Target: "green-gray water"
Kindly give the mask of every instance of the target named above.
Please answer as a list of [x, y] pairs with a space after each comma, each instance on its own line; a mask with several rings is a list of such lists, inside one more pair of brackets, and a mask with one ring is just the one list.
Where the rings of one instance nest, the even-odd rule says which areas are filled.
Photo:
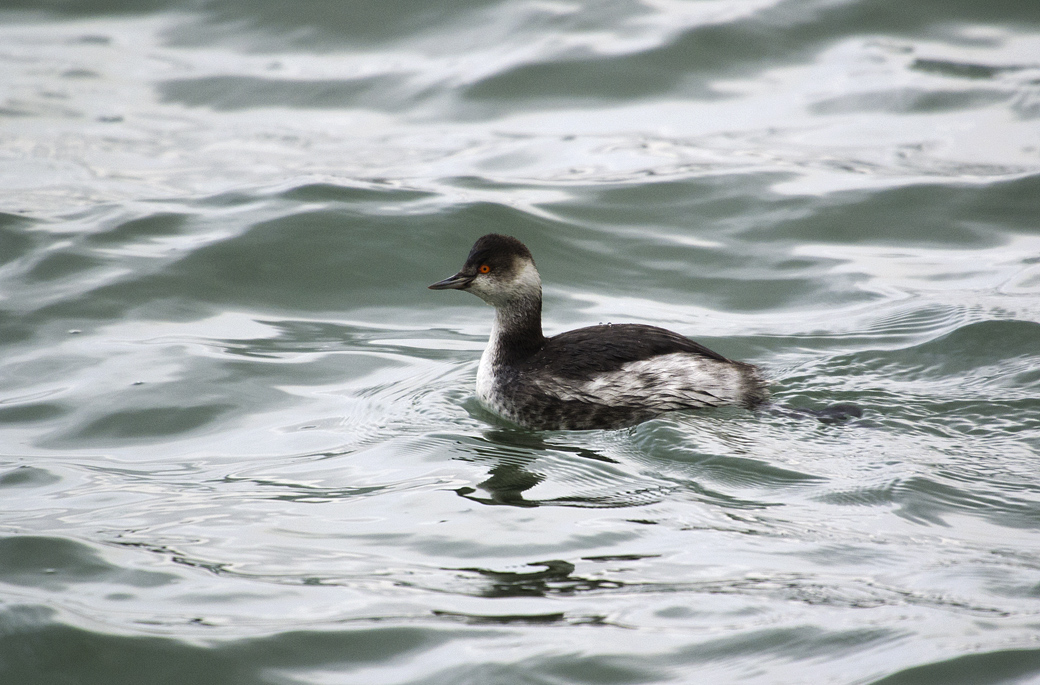
[[[1040, 682], [1040, 9], [1035, 0], [601, 0], [378, 0], [296, 3], [267, 0], [5, 0], [0, 17], [0, 684], [553, 684], [688, 683], [985, 684]], [[492, 231], [517, 235], [531, 247], [546, 285], [546, 332], [609, 321], [661, 324], [767, 371], [777, 401], [804, 408], [849, 401], [865, 407], [865, 420], [841, 426], [735, 409], [669, 415], [625, 431], [533, 432], [506, 425], [479, 407], [472, 386], [492, 313], [473, 296], [424, 288], [457, 270], [476, 236]]]

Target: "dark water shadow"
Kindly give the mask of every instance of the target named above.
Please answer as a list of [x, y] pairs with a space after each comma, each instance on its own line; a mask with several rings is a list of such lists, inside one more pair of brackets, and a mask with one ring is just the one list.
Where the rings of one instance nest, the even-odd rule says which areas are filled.
[[373, 107], [373, 103], [378, 103], [379, 109], [389, 111], [399, 110], [410, 97], [404, 92], [404, 79], [396, 76], [377, 76], [352, 79], [309, 79], [263, 78], [252, 76], [223, 75], [194, 78], [167, 80], [156, 85], [161, 102], [181, 104], [190, 107], [206, 107], [219, 111], [231, 111], [271, 107], [288, 107], [296, 109], [337, 109], [362, 106]]
[[[209, 639], [204, 645], [160, 636], [110, 634], [59, 623], [53, 610], [37, 606], [13, 606], [0, 613], [0, 682], [13, 684], [52, 683], [135, 685], [142, 683], [191, 683], [195, 685], [275, 685], [298, 681], [286, 673], [293, 670], [333, 669], [342, 673], [385, 664], [437, 648], [449, 641], [486, 637], [486, 633], [470, 628], [453, 630], [409, 627], [373, 627], [327, 631], [286, 631], [267, 636], [215, 642], [208, 632], [195, 633]], [[208, 631], [205, 620], [187, 620], [199, 631]]]
[[973, 490], [959, 488], [935, 479], [916, 476], [869, 488], [828, 493], [815, 498], [819, 501], [831, 504], [858, 506], [896, 506], [895, 515], [918, 524], [950, 527], [944, 517], [957, 514], [977, 517], [1003, 527], [1031, 530], [1040, 529], [1040, 504], [1034, 501], [980, 490], [983, 483], [972, 481]]
[[58, 537], [22, 535], [0, 538], [0, 582], [21, 586], [44, 588], [53, 591], [62, 591], [81, 583], [103, 583], [119, 586], [147, 588], [175, 583], [178, 579], [174, 574], [122, 568], [105, 560], [94, 549], [80, 542]]
[[1031, 682], [1040, 674], [1040, 649], [1012, 649], [961, 656], [905, 669], [872, 682], [871, 685], [949, 685], [955, 683], [962, 685], [992, 685]]

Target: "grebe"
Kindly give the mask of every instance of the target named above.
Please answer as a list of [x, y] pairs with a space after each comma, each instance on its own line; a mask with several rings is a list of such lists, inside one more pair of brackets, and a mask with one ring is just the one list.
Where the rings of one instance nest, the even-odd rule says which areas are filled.
[[476, 386], [479, 399], [490, 409], [519, 425], [535, 429], [609, 429], [633, 425], [668, 411], [735, 404], [751, 408], [767, 400], [769, 393], [756, 366], [729, 359], [679, 334], [656, 326], [633, 324], [607, 324], [573, 330], [546, 339], [541, 329], [542, 283], [529, 249], [520, 241], [510, 236], [489, 233], [477, 240], [460, 272], [428, 287], [435, 290], [452, 289], [469, 291], [496, 308], [490, 339], [479, 363]]

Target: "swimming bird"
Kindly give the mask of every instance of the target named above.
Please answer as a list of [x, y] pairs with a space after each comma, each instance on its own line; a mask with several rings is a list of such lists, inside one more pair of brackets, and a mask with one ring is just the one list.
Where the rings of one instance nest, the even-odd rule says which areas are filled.
[[480, 360], [476, 385], [477, 395], [484, 405], [514, 423], [533, 429], [606, 429], [630, 426], [669, 411], [739, 404], [751, 408], [767, 400], [769, 393], [760, 371], [755, 366], [727, 358], [682, 335], [659, 327], [639, 324], [606, 324], [577, 329], [546, 338], [541, 325], [542, 294], [541, 279], [530, 250], [517, 238], [490, 233], [477, 240], [459, 272], [428, 287], [435, 290], [453, 289], [471, 292], [496, 309], [488, 344]]

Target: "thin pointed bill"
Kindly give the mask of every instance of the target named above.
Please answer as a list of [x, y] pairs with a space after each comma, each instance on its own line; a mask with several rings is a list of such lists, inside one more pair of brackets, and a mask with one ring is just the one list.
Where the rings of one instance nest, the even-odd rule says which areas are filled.
[[437, 290], [452, 289], [464, 289], [472, 283], [474, 277], [466, 275], [460, 272], [452, 276], [443, 280], [428, 286], [429, 289]]

